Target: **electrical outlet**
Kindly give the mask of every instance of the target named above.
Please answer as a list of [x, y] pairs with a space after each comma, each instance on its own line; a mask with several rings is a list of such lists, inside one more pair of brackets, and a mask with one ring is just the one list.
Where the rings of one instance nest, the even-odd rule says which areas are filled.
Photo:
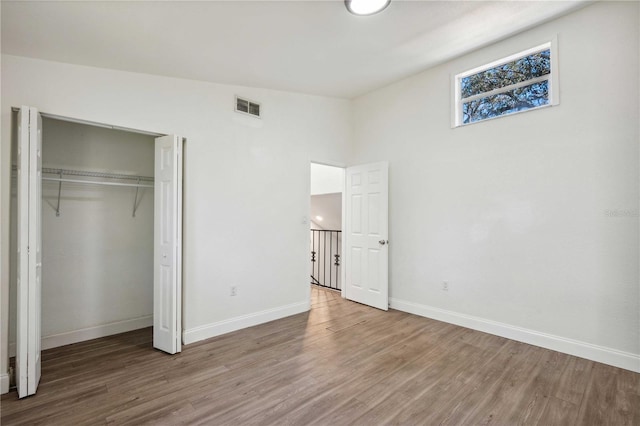
[[442, 290], [444, 291], [448, 291], [449, 289], [449, 282], [447, 281], [443, 281], [442, 284]]
[[237, 296], [237, 286], [231, 286], [230, 289], [230, 296]]

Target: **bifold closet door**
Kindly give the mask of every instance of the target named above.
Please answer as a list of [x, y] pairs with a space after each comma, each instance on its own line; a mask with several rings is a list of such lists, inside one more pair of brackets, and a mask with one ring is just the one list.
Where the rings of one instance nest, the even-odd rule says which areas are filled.
[[17, 229], [18, 251], [17, 290], [16, 376], [18, 394], [20, 398], [35, 394], [40, 380], [41, 370], [41, 274], [42, 259], [41, 242], [41, 226], [42, 138], [42, 119], [36, 108], [22, 106], [18, 114], [17, 181]]
[[182, 273], [182, 137], [173, 135], [156, 138], [155, 145], [154, 226], [154, 314], [153, 343], [155, 348], [171, 354], [181, 351], [181, 335], [182, 323], [181, 319]]

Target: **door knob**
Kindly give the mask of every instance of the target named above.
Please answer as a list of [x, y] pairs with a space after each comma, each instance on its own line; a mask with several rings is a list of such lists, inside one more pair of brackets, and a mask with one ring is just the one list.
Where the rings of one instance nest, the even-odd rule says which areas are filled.
[[379, 240], [379, 244], [382, 245], [388, 244], [389, 243], [388, 240]]

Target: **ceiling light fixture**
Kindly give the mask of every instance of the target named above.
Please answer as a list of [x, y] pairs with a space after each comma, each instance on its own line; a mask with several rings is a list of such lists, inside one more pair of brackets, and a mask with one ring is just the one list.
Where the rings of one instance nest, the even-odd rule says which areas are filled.
[[353, 14], [358, 15], [372, 15], [377, 13], [385, 9], [389, 5], [391, 0], [345, 0], [345, 5], [347, 9]]
[[316, 218], [315, 216], [316, 220], [321, 221], [323, 220], [323, 217], [321, 216], [316, 216]]

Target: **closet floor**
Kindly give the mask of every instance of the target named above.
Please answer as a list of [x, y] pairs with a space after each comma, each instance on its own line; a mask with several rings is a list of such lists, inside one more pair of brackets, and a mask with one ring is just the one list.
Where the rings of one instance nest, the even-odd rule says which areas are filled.
[[23, 424], [123, 424], [308, 425], [450, 424], [611, 425], [640, 425], [640, 374], [460, 327], [392, 310], [384, 312], [344, 300], [337, 292], [313, 288], [311, 311], [186, 346], [180, 355], [171, 356], [152, 349], [150, 328], [43, 351], [42, 378], [37, 395], [18, 401], [15, 390], [1, 397], [2, 425]]

